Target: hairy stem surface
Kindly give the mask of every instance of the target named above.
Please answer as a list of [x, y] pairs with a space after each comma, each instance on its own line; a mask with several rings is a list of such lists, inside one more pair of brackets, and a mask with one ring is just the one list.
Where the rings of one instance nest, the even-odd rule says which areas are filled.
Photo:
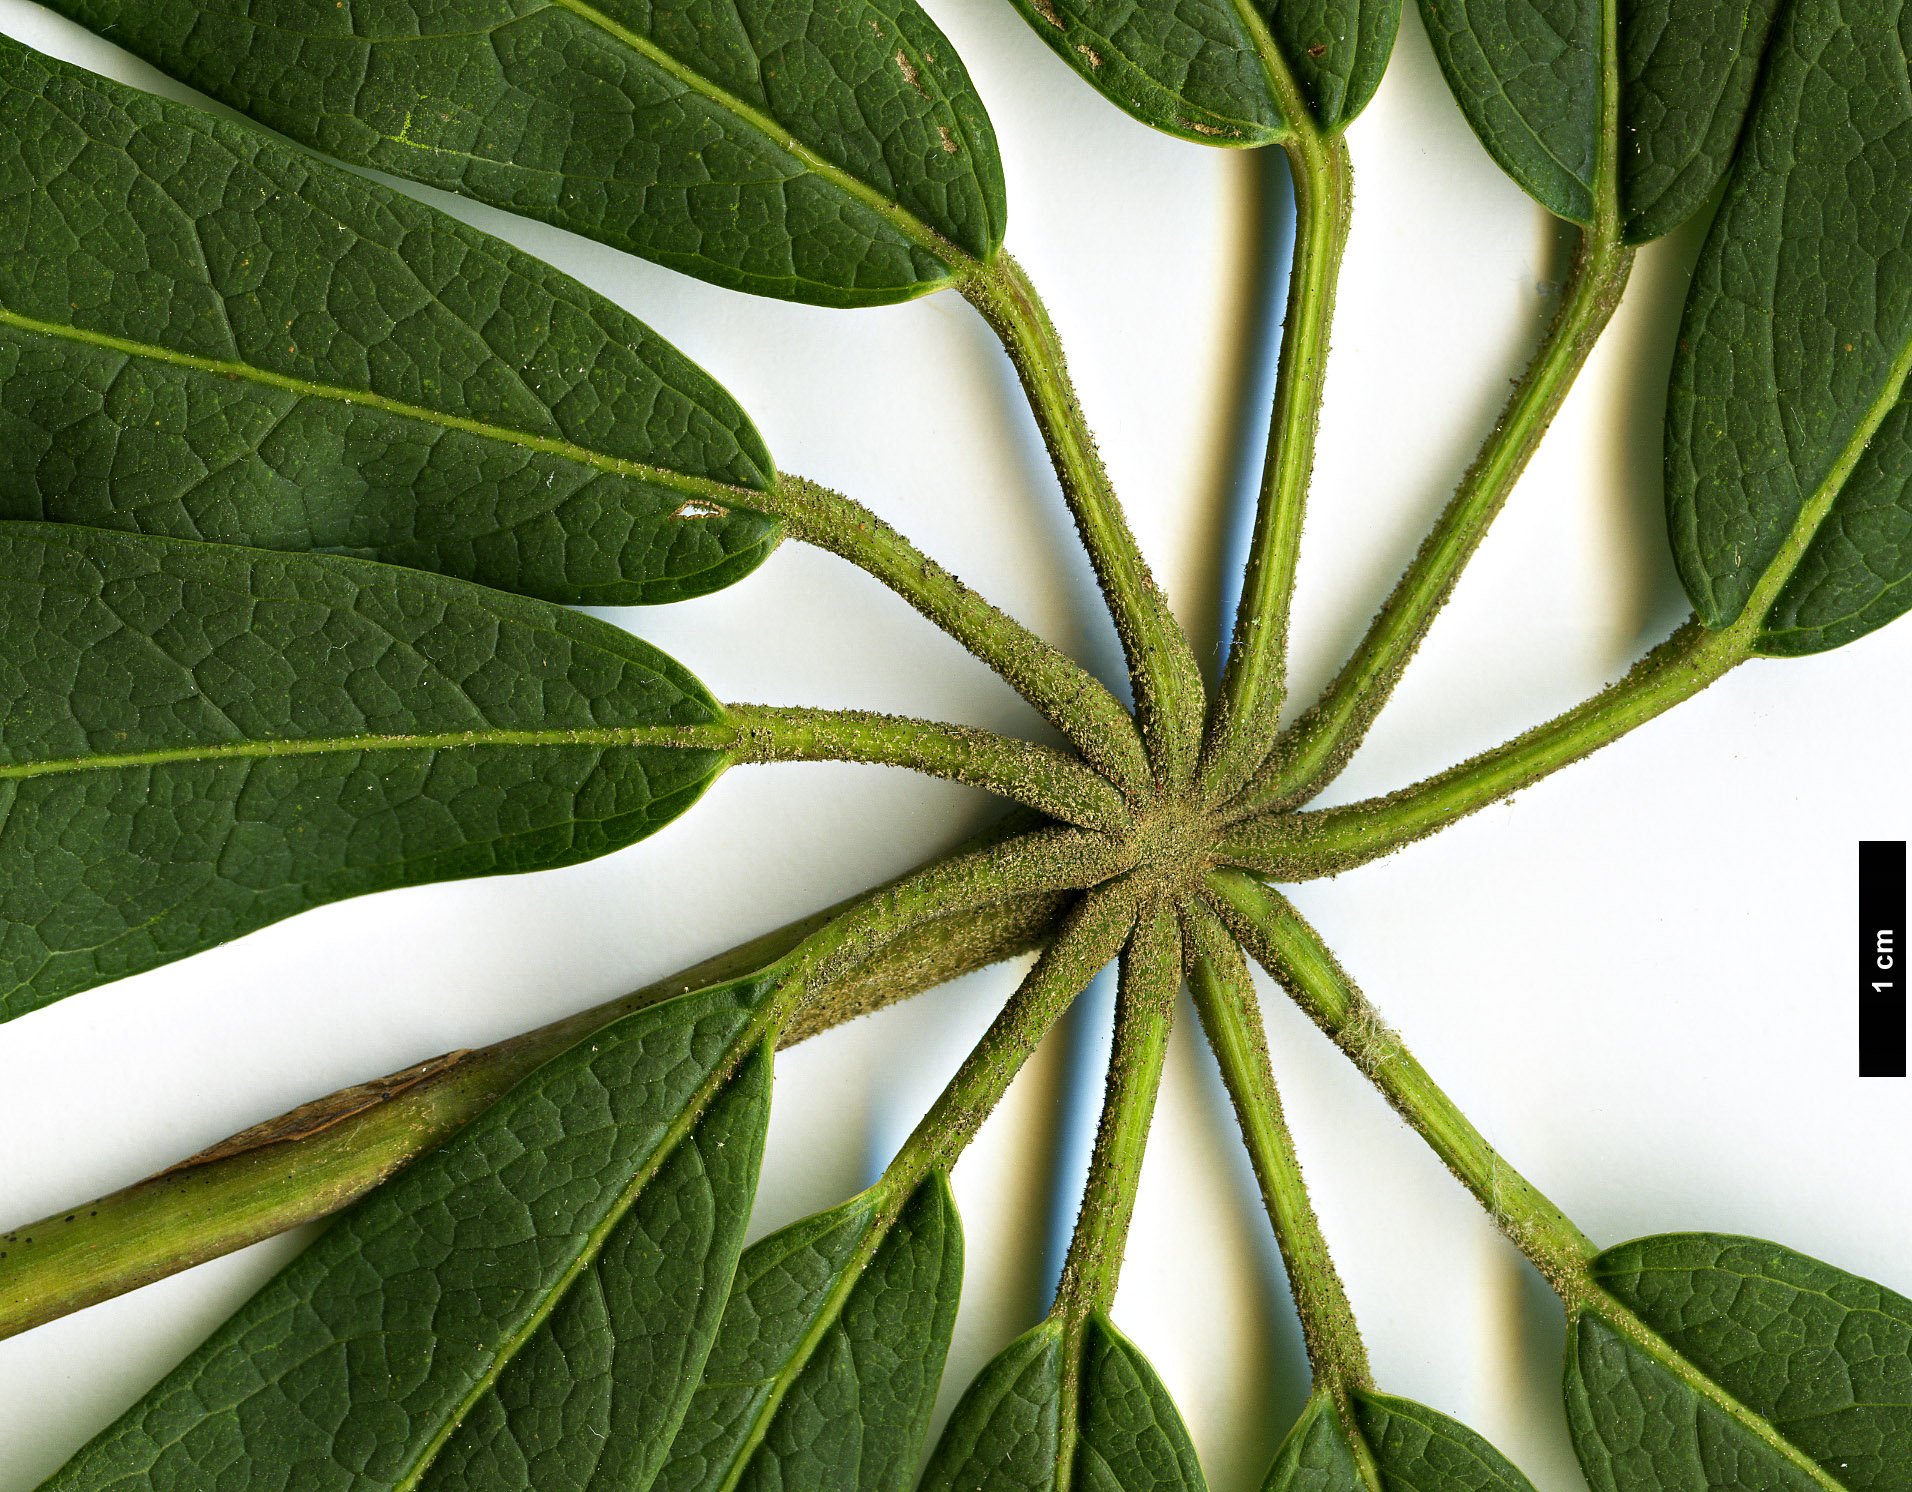
[[1032, 284], [1015, 261], [1005, 253], [964, 282], [964, 292], [998, 334], [1021, 381], [1122, 642], [1134, 687], [1138, 718], [1157, 781], [1171, 788], [1183, 788], [1193, 779], [1206, 700], [1195, 657], [1137, 545], [1111, 487], [1070, 378], [1058, 335]]
[[1122, 954], [1113, 1047], [1104, 1100], [1082, 1204], [1058, 1288], [1053, 1312], [1078, 1326], [1091, 1311], [1109, 1311], [1116, 1291], [1142, 1163], [1164, 1063], [1182, 965], [1180, 932], [1172, 907], [1160, 900], [1144, 908]]
[[1132, 718], [1110, 691], [1078, 664], [993, 605], [915, 547], [887, 523], [859, 503], [811, 481], [785, 475], [764, 507], [782, 518], [793, 537], [838, 555], [878, 579], [1009, 683], [1093, 765], [1132, 796], [1146, 794], [1151, 774]]
[[1558, 1208], [1497, 1153], [1420, 1065], [1347, 976], [1316, 933], [1284, 898], [1237, 871], [1216, 871], [1206, 877], [1205, 896], [1233, 934], [1380, 1091], [1490, 1213], [1495, 1222], [1570, 1304], [1584, 1300], [1588, 1285], [1585, 1265], [1598, 1250]]
[[1018, 815], [970, 845], [892, 883], [760, 937], [645, 988], [483, 1049], [457, 1052], [323, 1098], [253, 1127], [146, 1181], [0, 1234], [0, 1339], [333, 1213], [358, 1199], [413, 1159], [441, 1144], [536, 1067], [619, 1017], [679, 994], [784, 966], [801, 1003], [783, 1014], [782, 1045], [1046, 942], [1071, 899], [1064, 888], [1039, 889], [1046, 878], [1080, 883], [1100, 878], [1094, 853], [1026, 833], [1029, 817]]
[[1050, 944], [899, 1151], [878, 1185], [890, 1191], [898, 1206], [923, 1178], [952, 1166], [1041, 1041], [1093, 976], [1121, 951], [1136, 918], [1137, 893], [1126, 876], [1095, 887], [1072, 908]]
[[1600, 1251], [1560, 1210], [1496, 1152], [1406, 1050], [1344, 974], [1317, 934], [1282, 900], [1233, 872], [1211, 875], [1208, 888], [1213, 903], [1260, 960], [1418, 1132], [1560, 1296], [1571, 1326], [1583, 1311], [1599, 1317], [1685, 1384], [1695, 1395], [1793, 1464], [1805, 1481], [1835, 1486], [1835, 1479], [1775, 1431], [1770, 1421], [1741, 1402], [1600, 1284], [1589, 1267]]
[[1373, 1387], [1369, 1364], [1352, 1309], [1312, 1207], [1273, 1076], [1266, 1037], [1242, 950], [1212, 909], [1196, 900], [1184, 909], [1192, 994], [1204, 1029], [1216, 1054], [1283, 1258], [1318, 1389], [1329, 1391], [1346, 1411], [1351, 1390]]
[[1352, 199], [1351, 164], [1343, 136], [1296, 135], [1287, 150], [1296, 208], [1296, 240], [1269, 435], [1255, 525], [1228, 662], [1209, 718], [1203, 788], [1209, 803], [1220, 803], [1235, 793], [1262, 762], [1274, 737], [1284, 698], [1290, 610], [1323, 391], [1338, 278], [1349, 229]]
[[1278, 741], [1271, 759], [1229, 811], [1236, 817], [1308, 801], [1336, 777], [1359, 746], [1521, 476], [1617, 306], [1632, 266], [1634, 251], [1619, 244], [1617, 227], [1583, 231], [1560, 307], [1537, 354], [1506, 405], [1497, 424], [1417, 554], [1353, 654], [1324, 694]]
[[1337, 874], [1424, 838], [1613, 742], [1710, 685], [1750, 654], [1751, 628], [1714, 632], [1690, 621], [1633, 667], [1626, 677], [1583, 704], [1505, 744], [1393, 794], [1337, 808], [1294, 814], [1272, 812], [1233, 825], [1217, 839], [1216, 858], [1289, 882]]
[[1143, 906], [1122, 952], [1114, 1037], [1104, 1102], [1080, 1211], [1046, 1328], [1059, 1335], [1062, 1365], [1055, 1449], [1055, 1489], [1066, 1492], [1074, 1485], [1079, 1427], [1082, 1365], [1090, 1319], [1109, 1312], [1115, 1295], [1164, 1062], [1181, 973], [1181, 933], [1171, 905], [1157, 899]]
[[1121, 833], [1130, 817], [1118, 791], [1073, 755], [974, 728], [867, 712], [730, 704], [724, 705], [736, 735], [729, 749], [743, 762], [839, 760], [900, 766], [979, 787], [1079, 827]]
[[[1124, 881], [1091, 890], [1066, 916], [1056, 936], [918, 1126], [875, 1183], [851, 1203], [863, 1212], [862, 1234], [849, 1258], [837, 1267], [837, 1280], [814, 1314], [804, 1341], [778, 1375], [786, 1384], [808, 1368], [850, 1299], [855, 1280], [861, 1275], [920, 1186], [947, 1173], [1008, 1088], [1016, 1073], [1087, 981], [1121, 948], [1134, 918], [1136, 896]], [[769, 1408], [758, 1408], [716, 1492], [732, 1492], [771, 1423]]]
[[1243, 795], [1234, 816], [1246, 816], [1270, 806], [1293, 807], [1308, 800], [1338, 774], [1365, 735], [1545, 433], [1617, 305], [1631, 268], [1634, 250], [1624, 245], [1620, 205], [1621, 78], [1617, 3], [1602, 0], [1601, 136], [1593, 181], [1594, 220], [1582, 233], [1560, 310], [1485, 446], [1357, 651], [1319, 703], [1299, 721]]

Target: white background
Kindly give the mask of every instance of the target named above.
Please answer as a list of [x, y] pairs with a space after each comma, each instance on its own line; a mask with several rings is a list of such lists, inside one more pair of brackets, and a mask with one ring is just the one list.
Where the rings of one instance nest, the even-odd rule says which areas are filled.
[[[1912, 622], [1828, 657], [1751, 665], [1593, 760], [1388, 861], [1295, 896], [1417, 1054], [1507, 1155], [1601, 1243], [1686, 1227], [1761, 1234], [1911, 1290], [1912, 1190], [1904, 1183], [1912, 1085], [1854, 1077], [1854, 842], [1912, 831], [1905, 771]], [[814, 765], [734, 770], [690, 815], [634, 849], [563, 872], [390, 893], [320, 910], [187, 962], [76, 997], [0, 1030], [0, 1227], [115, 1189], [295, 1102], [456, 1047], [475, 1046], [621, 992], [901, 870], [986, 821], [981, 794], [877, 769]], [[1280, 156], [1207, 150], [1158, 136], [1113, 111], [1056, 61], [1002, 0], [930, 0], [990, 106], [1007, 160], [1012, 248], [1047, 294], [1139, 537], [1205, 659], [1213, 662], [1221, 547], [1253, 482], [1282, 257]], [[1358, 187], [1296, 612], [1296, 695], [1305, 701], [1328, 679], [1453, 486], [1536, 339], [1564, 268], [1561, 232], [1495, 171], [1448, 100], [1410, 5], [1392, 72], [1351, 138]], [[744, 299], [525, 221], [460, 209], [630, 306], [728, 385], [759, 423], [780, 464], [858, 495], [988, 595], [1107, 675], [1117, 659], [1032, 427], [990, 334], [953, 293], [885, 311], [833, 312]], [[1675, 317], [1697, 239], [1691, 229], [1643, 253], [1626, 303], [1566, 411], [1335, 800], [1391, 789], [1505, 738], [1612, 680], [1685, 615], [1659, 518], [1659, 412]], [[1424, 1149], [1275, 992], [1268, 1013], [1298, 1141], [1383, 1386], [1460, 1416], [1500, 1445], [1547, 1492], [1579, 1487], [1558, 1409], [1560, 1318], [1549, 1294]], [[1303, 1398], [1306, 1374], [1281, 1279], [1205, 1053], [1184, 1024], [1171, 1058], [1116, 1318], [1148, 1351], [1186, 1415], [1216, 1492], [1250, 1492]], [[883, 708], [1035, 733], [1033, 713], [898, 601], [836, 559], [791, 544], [734, 590], [669, 609], [613, 613], [732, 699]], [[785, 1055], [756, 1232], [835, 1202], [868, 1179], [933, 1096], [1013, 982], [1014, 969], [974, 977]], [[298, 1234], [0, 1344], [0, 1492], [25, 1492], [141, 1393], [301, 1244]], [[943, 1401], [1040, 1310], [1068, 1063], [1052, 1041], [957, 1170], [970, 1269]], [[0, 0], [0, 31], [146, 87], [191, 96], [22, 0]]]

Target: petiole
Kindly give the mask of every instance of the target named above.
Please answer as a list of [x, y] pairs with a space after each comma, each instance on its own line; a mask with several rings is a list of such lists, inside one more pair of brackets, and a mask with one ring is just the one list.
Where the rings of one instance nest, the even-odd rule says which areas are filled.
[[1232, 818], [1305, 803], [1334, 779], [1360, 744], [1520, 478], [1620, 300], [1635, 254], [1610, 232], [1583, 230], [1561, 305], [1540, 348], [1462, 482], [1355, 651], [1320, 699], [1280, 737], [1268, 762], [1227, 810]]
[[1235, 824], [1218, 838], [1218, 859], [1286, 881], [1334, 875], [1424, 838], [1613, 742], [1710, 685], [1750, 655], [1753, 632], [1750, 626], [1715, 632], [1690, 621], [1638, 663], [1623, 679], [1579, 706], [1513, 740], [1394, 794], [1331, 809], [1292, 814], [1275, 811]]
[[1069, 911], [1055, 937], [899, 1151], [877, 1185], [899, 1205], [926, 1176], [952, 1167], [1028, 1058], [1094, 975], [1121, 951], [1135, 923], [1138, 896], [1130, 879], [1125, 877], [1094, 887]]
[[1097, 877], [1095, 853], [1067, 831], [1028, 832], [1025, 815], [892, 883], [756, 939], [635, 992], [482, 1049], [455, 1053], [315, 1101], [242, 1133], [148, 1180], [12, 1230], [0, 1252], [0, 1339], [339, 1211], [463, 1127], [536, 1067], [619, 1017], [692, 990], [745, 978], [782, 978], [780, 1046], [1047, 941], [1062, 911], [1058, 897]]
[[1200, 901], [1191, 901], [1184, 910], [1191, 989], [1202, 1024], [1217, 1058], [1283, 1259], [1318, 1391], [1329, 1392], [1346, 1412], [1351, 1391], [1372, 1387], [1367, 1355], [1349, 1302], [1311, 1204], [1272, 1073], [1266, 1039], [1242, 950], [1212, 909]]
[[1114, 1298], [1167, 1047], [1182, 965], [1180, 933], [1172, 908], [1159, 900], [1143, 910], [1122, 954], [1113, 1046], [1103, 1106], [1083, 1200], [1052, 1312], [1074, 1334], [1091, 1311], [1108, 1312]]
[[1032, 284], [1015, 261], [1005, 253], [965, 281], [962, 290], [998, 334], [1021, 381], [1123, 645], [1134, 686], [1139, 722], [1159, 786], [1182, 789], [1194, 778], [1206, 698], [1195, 657], [1137, 545], [1114, 494], [1075, 393], [1057, 333]]
[[1585, 1264], [1598, 1250], [1563, 1212], [1500, 1156], [1411, 1054], [1348, 977], [1318, 935], [1284, 898], [1237, 871], [1215, 871], [1206, 878], [1204, 895], [1228, 928], [1421, 1136], [1570, 1306], [1583, 1299], [1589, 1287]]
[[1085, 669], [976, 593], [864, 506], [813, 481], [785, 475], [763, 506], [783, 519], [793, 537], [838, 555], [879, 580], [1005, 679], [1093, 765], [1132, 798], [1148, 795], [1150, 772], [1133, 719], [1109, 691]]
[[1204, 793], [1210, 804], [1223, 802], [1239, 790], [1266, 758], [1284, 702], [1289, 617], [1321, 404], [1338, 279], [1350, 223], [1353, 172], [1344, 137], [1338, 134], [1324, 137], [1309, 133], [1292, 139], [1287, 151], [1295, 198], [1296, 236], [1274, 399], [1253, 537], [1228, 660], [1210, 716], [1205, 746]]
[[1077, 826], [1120, 834], [1130, 821], [1122, 796], [1107, 781], [1071, 754], [974, 728], [867, 712], [733, 704], [724, 707], [734, 734], [728, 748], [739, 761], [756, 763], [831, 760], [895, 765], [979, 787]]

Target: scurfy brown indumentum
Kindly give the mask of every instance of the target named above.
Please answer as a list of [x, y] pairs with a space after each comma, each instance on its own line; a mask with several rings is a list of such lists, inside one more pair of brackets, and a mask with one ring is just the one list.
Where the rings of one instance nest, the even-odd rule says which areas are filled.
[[[356, 1201], [315, 1243], [47, 1487], [737, 1487], [747, 1481], [899, 1489], [914, 1480], [953, 1320], [963, 1249], [946, 1175], [1019, 1068], [1096, 969], [1120, 960], [1114, 1055], [1086, 1195], [1051, 1313], [979, 1374], [927, 1458], [925, 1488], [1202, 1485], [1188, 1434], [1153, 1369], [1108, 1320], [1177, 991], [1186, 980], [1236, 1109], [1302, 1319], [1315, 1389], [1269, 1474], [1268, 1489], [1522, 1489], [1523, 1474], [1453, 1418], [1379, 1390], [1295, 1163], [1247, 965], [1259, 961], [1427, 1141], [1559, 1294], [1568, 1316], [1566, 1421], [1596, 1488], [1896, 1488], [1912, 1477], [1912, 1302], [1775, 1243], [1672, 1233], [1601, 1250], [1499, 1156], [1400, 1043], [1277, 886], [1356, 868], [1536, 781], [1689, 697], [1747, 658], [1830, 649], [1896, 617], [1912, 574], [1903, 386], [1912, 358], [1907, 22], [1890, 7], [1423, 4], [1436, 55], [1481, 142], [1580, 242], [1553, 324], [1490, 437], [1398, 587], [1323, 697], [1282, 730], [1291, 594], [1352, 187], [1345, 128], [1375, 88], [1394, 39], [1391, 6], [1142, 8], [1154, 28], [1037, 0], [1030, 22], [1092, 84], [1145, 122], [1199, 141], [1282, 147], [1296, 188], [1296, 245], [1260, 503], [1231, 653], [1212, 697], [1109, 488], [1042, 300], [1002, 246], [1003, 186], [987, 119], [949, 44], [911, 2], [640, 14], [621, 4], [462, 5], [317, 7], [299, 0], [63, 0], [54, 7], [312, 149], [529, 212], [728, 286], [822, 304], [870, 304], [956, 287], [996, 330], [1021, 381], [1123, 645], [1137, 709], [955, 580], [857, 503], [777, 468], [727, 394], [629, 316], [518, 251], [258, 132], [4, 45], [0, 316], [22, 449], [0, 532], [14, 666], [1, 770], [17, 835], [1, 845], [8, 1017], [335, 898], [392, 885], [565, 863], [642, 838], [733, 763], [812, 759], [889, 762], [984, 787], [1023, 809], [956, 854], [612, 1005], [323, 1100], [128, 1190], [0, 1237], [0, 1330], [17, 1331]], [[1317, 810], [1413, 656], [1616, 307], [1638, 246], [1719, 195], [1667, 399], [1668, 531], [1696, 616], [1610, 690], [1507, 744], [1387, 797]], [[561, 603], [671, 601], [734, 581], [787, 535], [832, 551], [884, 581], [1011, 683], [1062, 734], [1067, 750], [890, 715], [719, 703], [670, 658]], [[776, 1048], [964, 970], [1036, 948], [1040, 955], [993, 1025], [872, 1188], [743, 1250]], [[131, 481], [109, 454], [150, 439], [157, 457]]]

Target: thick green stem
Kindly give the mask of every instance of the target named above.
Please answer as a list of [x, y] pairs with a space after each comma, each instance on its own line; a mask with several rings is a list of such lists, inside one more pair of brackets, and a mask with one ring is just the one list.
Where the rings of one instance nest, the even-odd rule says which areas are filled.
[[1819, 1479], [1830, 1488], [1834, 1481], [1744, 1404], [1595, 1281], [1590, 1265], [1600, 1251], [1557, 1207], [1505, 1161], [1419, 1065], [1346, 976], [1319, 937], [1283, 899], [1236, 872], [1216, 872], [1207, 879], [1209, 899], [1235, 933], [1419, 1133], [1561, 1297], [1571, 1330], [1582, 1312], [1597, 1315], [1677, 1378], [1716, 1412], [1763, 1441], [1804, 1475], [1800, 1485]]
[[1242, 873], [1223, 870], [1208, 874], [1204, 889], [1209, 902], [1235, 936], [1380, 1091], [1487, 1210], [1496, 1224], [1537, 1267], [1571, 1307], [1586, 1299], [1591, 1287], [1585, 1266], [1598, 1250], [1557, 1207], [1513, 1168], [1495, 1150], [1417, 1062], [1339, 966], [1332, 953], [1285, 899]]
[[1120, 952], [1136, 920], [1137, 892], [1128, 877], [1096, 886], [1069, 912], [1059, 932], [896, 1155], [877, 1185], [898, 1207], [925, 1177], [951, 1168], [1043, 1038], [1095, 974]]
[[726, 704], [724, 708], [736, 733], [729, 750], [741, 762], [840, 760], [895, 765], [977, 786], [1071, 824], [1118, 834], [1126, 829], [1130, 817], [1120, 794], [1108, 781], [1067, 753], [974, 728], [860, 711]]
[[[836, 1213], [856, 1216], [862, 1231], [848, 1257], [835, 1266], [835, 1279], [818, 1307], [790, 1371], [807, 1371], [832, 1324], [841, 1319], [855, 1285], [916, 1193], [925, 1183], [947, 1187], [947, 1174], [1006, 1091], [1013, 1078], [1084, 985], [1122, 947], [1134, 919], [1136, 899], [1126, 880], [1095, 888], [1070, 911], [1056, 937], [878, 1180]], [[743, 1451], [760, 1442], [768, 1424], [768, 1408], [758, 1408], [747, 1432]], [[744, 1463], [740, 1456], [718, 1492], [732, 1492]]]
[[1206, 701], [1196, 659], [1134, 539], [1110, 485], [1071, 382], [1058, 335], [1032, 284], [1012, 257], [1003, 253], [964, 282], [963, 291], [999, 336], [1019, 376], [1122, 641], [1135, 692], [1137, 714], [1158, 785], [1181, 789], [1193, 780]]
[[783, 518], [792, 536], [837, 555], [871, 574], [1003, 677], [1091, 763], [1132, 797], [1147, 795], [1150, 773], [1133, 720], [1112, 693], [1082, 667], [998, 609], [912, 545], [891, 526], [854, 500], [805, 479], [784, 475], [762, 507]]
[[1061, 1276], [1053, 1313], [1076, 1330], [1092, 1311], [1109, 1311], [1117, 1288], [1140, 1172], [1161, 1078], [1182, 969], [1180, 933], [1172, 906], [1159, 901], [1143, 909], [1122, 955], [1112, 1054], [1099, 1126], [1079, 1216]]
[[[1638, 663], [1624, 679], [1583, 704], [1505, 744], [1394, 794], [1325, 811], [1285, 814], [1280, 796], [1267, 798], [1272, 807], [1235, 823], [1216, 841], [1216, 858], [1286, 881], [1336, 874], [1427, 836], [1622, 737], [1705, 688], [1757, 651], [1764, 619], [1813, 542], [1892, 400], [1881, 399], [1800, 511], [1786, 539], [1768, 565], [1736, 621], [1714, 631], [1691, 619]], [[1230, 812], [1239, 814], [1258, 789], [1252, 785]]]
[[1215, 913], [1199, 901], [1184, 908], [1192, 994], [1232, 1102], [1286, 1268], [1318, 1389], [1331, 1393], [1346, 1412], [1351, 1391], [1373, 1387], [1368, 1359], [1352, 1310], [1311, 1203], [1273, 1077], [1266, 1036], [1242, 951]]
[[1325, 695], [1277, 742], [1268, 762], [1228, 812], [1237, 818], [1305, 803], [1336, 777], [1359, 745], [1524, 469], [1617, 306], [1630, 272], [1634, 251], [1624, 244], [1620, 207], [1621, 76], [1617, 0], [1602, 0], [1601, 129], [1593, 190], [1595, 219], [1582, 233], [1559, 312], [1482, 451], [1363, 641]]
[[1638, 663], [1625, 678], [1585, 703], [1505, 744], [1394, 794], [1337, 808], [1294, 814], [1275, 812], [1232, 825], [1219, 837], [1214, 852], [1217, 859], [1287, 882], [1334, 875], [1394, 851], [1518, 791], [1623, 736], [1713, 683], [1750, 654], [1752, 629], [1745, 626], [1713, 633], [1690, 621]]
[[925, 921], [1027, 895], [1086, 889], [1127, 871], [1133, 864], [1128, 852], [1098, 836], [1071, 829], [1042, 828], [980, 850], [954, 855], [868, 895], [811, 936], [792, 954], [779, 1028], [819, 991], [853, 972], [892, 939]]
[[471, 1121], [528, 1072], [611, 1021], [689, 990], [769, 971], [809, 945], [801, 1007], [784, 1015], [786, 1043], [1041, 943], [1065, 907], [1058, 894], [1099, 878], [1106, 866], [1078, 835], [1027, 834], [1028, 817], [1013, 816], [1012, 825], [880, 889], [782, 928], [636, 992], [483, 1049], [458, 1052], [315, 1101], [254, 1127], [155, 1177], [0, 1235], [0, 1339], [340, 1210]]
[[1298, 805], [1317, 794], [1336, 777], [1359, 746], [1521, 476], [1617, 306], [1632, 266], [1633, 250], [1620, 244], [1617, 225], [1583, 231], [1560, 307], [1537, 354], [1463, 481], [1349, 661], [1320, 699], [1277, 742], [1269, 762], [1229, 809], [1231, 818]]
[[1274, 738], [1285, 694], [1289, 617], [1324, 384], [1336, 291], [1351, 215], [1351, 164], [1343, 136], [1321, 137], [1310, 132], [1293, 136], [1287, 149], [1296, 207], [1296, 240], [1272, 414], [1256, 520], [1229, 659], [1209, 718], [1203, 792], [1212, 805], [1232, 796], [1264, 760]]
[[1091, 1318], [1108, 1315], [1116, 1292], [1167, 1047], [1181, 971], [1180, 930], [1171, 905], [1158, 899], [1142, 905], [1123, 950], [1112, 1053], [1098, 1131], [1079, 1215], [1051, 1311], [1043, 1329], [1059, 1338], [1063, 1364], [1056, 1417], [1055, 1488], [1067, 1492], [1075, 1483], [1084, 1351]]

